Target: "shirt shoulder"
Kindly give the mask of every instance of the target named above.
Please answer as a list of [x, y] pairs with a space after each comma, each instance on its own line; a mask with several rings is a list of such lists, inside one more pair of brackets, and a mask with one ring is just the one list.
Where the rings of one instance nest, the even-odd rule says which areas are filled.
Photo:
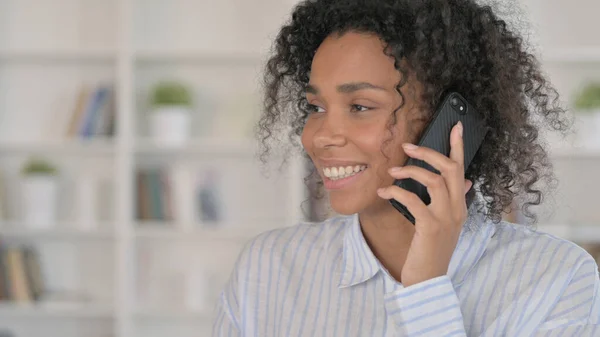
[[573, 242], [550, 234], [536, 228], [503, 221], [497, 224], [495, 232], [490, 241], [480, 267], [480, 272], [486, 269], [490, 271], [495, 270], [499, 282], [494, 284], [505, 286], [507, 292], [518, 297], [523, 296], [530, 297], [530, 291], [534, 291], [543, 297], [547, 297], [548, 303], [553, 305], [559, 299], [569, 294], [573, 287], [578, 289], [582, 286], [586, 287], [581, 294], [586, 296], [595, 297], [600, 278], [596, 261], [585, 249]]
[[[482, 333], [484, 328], [498, 325], [506, 329], [506, 335], [524, 335], [514, 332], [533, 327], [550, 327], [567, 322], [596, 322], [598, 316], [595, 312], [599, 309], [597, 293], [599, 284], [598, 267], [593, 257], [585, 250], [575, 243], [527, 226], [503, 221], [499, 223], [486, 222], [482, 228], [493, 228], [492, 234], [481, 249], [481, 256], [463, 282], [458, 284], [457, 290], [465, 316], [471, 327], [471, 334]], [[480, 248], [476, 241], [469, 240], [466, 249], [471, 245]]]
[[503, 221], [496, 225], [496, 229], [488, 248], [495, 255], [505, 255], [513, 260], [522, 260], [525, 265], [525, 267], [535, 265], [545, 271], [547, 276], [549, 272], [554, 271], [558, 276], [573, 273], [585, 265], [590, 265], [590, 267], [597, 269], [596, 261], [585, 249], [573, 242], [553, 235], [536, 228]]

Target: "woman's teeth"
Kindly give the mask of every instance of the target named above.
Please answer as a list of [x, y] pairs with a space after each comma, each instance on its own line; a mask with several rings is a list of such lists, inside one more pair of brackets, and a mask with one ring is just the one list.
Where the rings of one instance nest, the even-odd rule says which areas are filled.
[[336, 180], [352, 176], [366, 169], [367, 165], [357, 165], [355, 166], [337, 167], [325, 168], [323, 169], [324, 175], [328, 178], [332, 180]]

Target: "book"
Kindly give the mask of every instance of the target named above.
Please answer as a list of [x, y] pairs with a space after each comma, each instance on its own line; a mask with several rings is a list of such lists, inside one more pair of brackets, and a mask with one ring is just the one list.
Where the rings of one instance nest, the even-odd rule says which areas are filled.
[[24, 265], [23, 255], [21, 250], [11, 246], [6, 253], [6, 260], [8, 265], [11, 294], [11, 300], [20, 303], [27, 303], [32, 301], [32, 297], [30, 296], [29, 285], [26, 277]]
[[0, 301], [9, 301], [19, 303], [30, 303], [40, 301], [45, 294], [44, 279], [41, 270], [40, 260], [37, 251], [31, 247], [25, 246], [14, 246], [8, 247], [4, 244], [0, 242]]
[[91, 88], [83, 84], [75, 101], [75, 102], [67, 130], [67, 137], [78, 137], [84, 139], [95, 137], [112, 136], [115, 130], [115, 114], [114, 91], [111, 85], [104, 84]]
[[24, 264], [25, 273], [30, 294], [33, 300], [36, 301], [40, 300], [44, 294], [44, 287], [43, 280], [39, 258], [37, 251], [30, 247], [24, 247], [22, 251], [22, 255]]
[[8, 269], [7, 265], [5, 263], [5, 250], [4, 243], [0, 240], [0, 301], [9, 300], [10, 298], [9, 280]]
[[90, 92], [89, 88], [86, 86], [82, 86], [77, 97], [75, 105], [72, 113], [70, 122], [67, 131], [67, 136], [73, 137], [77, 135], [79, 130], [79, 125], [81, 124], [81, 120], [87, 104], [86, 103], [89, 98]]
[[137, 193], [136, 204], [136, 212], [138, 220], [154, 220], [167, 221], [173, 219], [173, 206], [171, 188], [171, 179], [169, 175], [165, 170], [156, 168], [150, 169], [141, 169], [136, 172], [136, 189]]

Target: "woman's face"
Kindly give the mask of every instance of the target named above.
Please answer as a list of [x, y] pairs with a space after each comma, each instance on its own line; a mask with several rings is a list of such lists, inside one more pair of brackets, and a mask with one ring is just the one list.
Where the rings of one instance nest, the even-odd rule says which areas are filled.
[[403, 101], [395, 88], [402, 76], [394, 67], [393, 59], [384, 54], [382, 42], [374, 35], [349, 32], [341, 36], [329, 36], [318, 49], [312, 63], [309, 85], [306, 91], [306, 97], [312, 111], [307, 120], [302, 135], [302, 143], [322, 178], [334, 211], [341, 214], [351, 214], [390, 206], [387, 200], [381, 199], [376, 192], [378, 188], [391, 185], [394, 179], [386, 172], [390, 167], [403, 165], [405, 156], [400, 145], [404, 142], [415, 142], [415, 130], [420, 130], [422, 120], [413, 105], [415, 95], [406, 87], [411, 87], [410, 82], [402, 88], [405, 100], [404, 105], [396, 114], [397, 120], [390, 135], [389, 123], [393, 112]]

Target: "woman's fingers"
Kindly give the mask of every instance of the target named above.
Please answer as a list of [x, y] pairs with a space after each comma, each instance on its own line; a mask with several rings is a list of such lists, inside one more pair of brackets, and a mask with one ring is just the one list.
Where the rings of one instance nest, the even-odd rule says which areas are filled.
[[414, 193], [393, 185], [387, 187], [378, 189], [377, 192], [379, 196], [385, 199], [394, 199], [405, 206], [409, 211], [416, 219], [423, 220], [431, 219], [431, 215], [427, 207], [419, 197]]
[[459, 122], [453, 129], [450, 136], [451, 149], [449, 158], [456, 164], [452, 167], [453, 171], [448, 174], [454, 175], [453, 176], [449, 183], [449, 190], [452, 206], [455, 209], [460, 209], [459, 207], [465, 208], [465, 195], [463, 187], [465, 173], [464, 162], [464, 151], [463, 130], [463, 126], [461, 122]]
[[459, 121], [453, 128], [450, 135], [450, 144], [451, 146], [449, 158], [453, 161], [459, 164], [464, 170], [464, 152], [463, 129], [463, 124]]
[[412, 144], [404, 144], [405, 153], [411, 157], [425, 161], [427, 163], [440, 172], [441, 176], [445, 178], [445, 182], [447, 187], [451, 205], [454, 208], [458, 207], [462, 208], [464, 203], [464, 148], [462, 135], [463, 131], [462, 123], [459, 123], [452, 128], [450, 136], [451, 151], [449, 158], [441, 153], [432, 149], [425, 147], [418, 147]]
[[406, 166], [404, 167], [394, 167], [389, 170], [390, 175], [396, 179], [403, 179], [410, 178], [420, 183], [426, 187], [431, 199], [431, 203], [435, 205], [449, 205], [449, 199], [448, 188], [446, 184], [446, 179], [442, 176], [420, 167], [414, 166]]

